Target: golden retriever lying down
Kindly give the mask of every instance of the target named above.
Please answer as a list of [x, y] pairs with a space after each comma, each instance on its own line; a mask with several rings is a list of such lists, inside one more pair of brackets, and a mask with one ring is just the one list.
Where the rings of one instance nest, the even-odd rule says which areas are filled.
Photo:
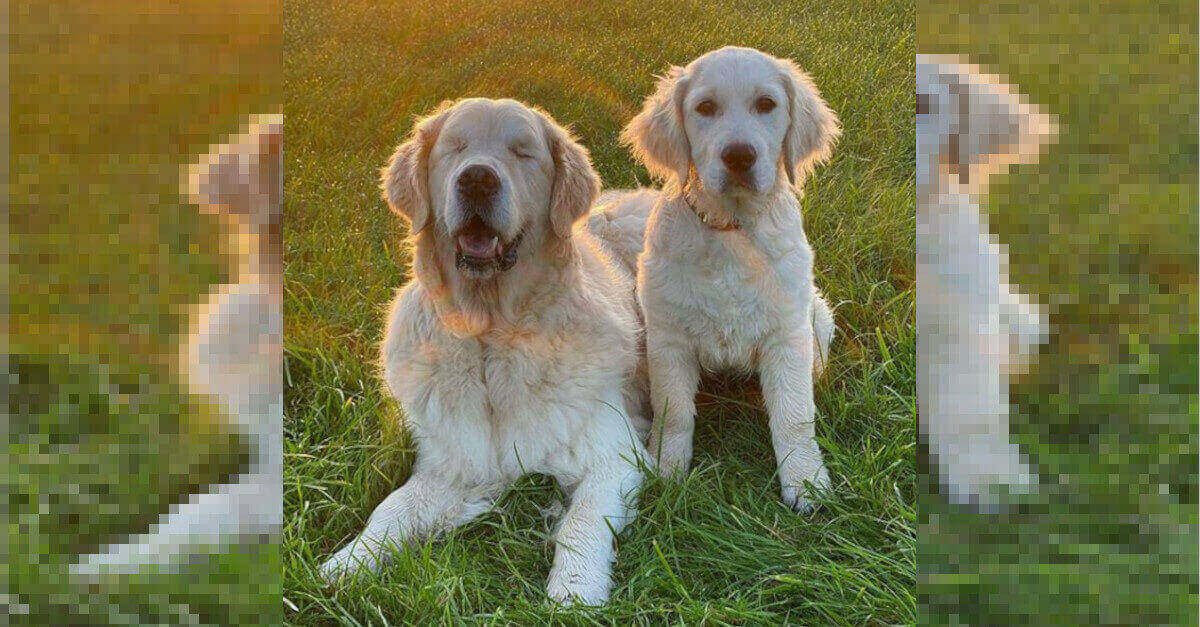
[[180, 368], [189, 391], [218, 405], [226, 417], [248, 438], [254, 456], [249, 468], [226, 484], [217, 485], [175, 506], [146, 532], [82, 558], [70, 568], [75, 575], [135, 573], [150, 565], [172, 569], [187, 564], [195, 554], [237, 542], [272, 542], [282, 520], [281, 466], [282, 462], [282, 388], [280, 239], [278, 202], [280, 145], [282, 136], [282, 116], [268, 115], [254, 118], [245, 132], [218, 146], [187, 170], [186, 192], [202, 211], [220, 216], [232, 233], [227, 244], [240, 263], [231, 283], [217, 287], [192, 316], [192, 329], [181, 349]]
[[328, 579], [358, 568], [381, 569], [390, 548], [460, 525], [488, 510], [508, 484], [527, 472], [552, 474], [571, 498], [556, 534], [556, 551], [547, 586], [551, 598], [601, 604], [608, 597], [615, 537], [630, 518], [641, 475], [638, 464], [645, 427], [646, 384], [638, 376], [641, 326], [635, 302], [632, 260], [614, 255], [640, 238], [639, 220], [612, 215], [583, 220], [598, 195], [599, 181], [586, 151], [546, 114], [511, 100], [468, 99], [443, 105], [419, 122], [382, 172], [382, 189], [391, 208], [409, 221], [414, 250], [413, 279], [398, 292], [387, 319], [381, 362], [388, 391], [399, 400], [419, 450], [411, 477], [376, 508], [360, 535], [326, 561], [321, 570]]

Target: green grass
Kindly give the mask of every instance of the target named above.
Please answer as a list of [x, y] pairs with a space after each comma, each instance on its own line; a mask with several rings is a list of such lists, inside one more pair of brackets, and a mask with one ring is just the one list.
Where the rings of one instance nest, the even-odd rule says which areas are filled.
[[102, 3], [10, 3], [10, 128], [7, 315], [5, 508], [9, 534], [5, 565], [0, 569], [7, 594], [4, 623], [34, 625], [171, 624], [197, 620], [215, 625], [279, 622], [278, 553], [213, 556], [180, 575], [107, 579], [87, 590], [64, 579], [66, 565], [77, 555], [147, 528], [180, 494], [220, 480], [244, 467], [249, 456], [212, 409], [187, 396], [175, 377], [180, 332], [186, 329], [185, 309], [228, 273], [218, 252], [218, 226], [179, 196], [179, 167], [243, 124], [245, 115], [278, 106], [279, 24], [267, 2], [250, 9], [233, 2], [182, 3], [168, 11], [148, 11], [146, 3], [124, 0]]
[[[913, 290], [913, 101], [914, 7], [907, 1], [696, 2], [414, 3], [400, 8], [355, 0], [335, 3], [296, 1], [284, 6], [285, 157], [286, 409], [285, 531], [282, 549], [288, 622], [299, 624], [389, 624], [473, 621], [643, 623], [900, 623], [915, 620], [915, 444]], [[818, 513], [799, 518], [780, 504], [768, 436], [757, 388], [744, 382], [708, 382], [700, 399], [694, 469], [680, 485], [652, 478], [642, 494], [640, 516], [620, 538], [611, 604], [598, 610], [554, 607], [542, 592], [552, 556], [551, 532], [563, 499], [548, 478], [532, 476], [517, 483], [491, 513], [441, 539], [400, 554], [382, 574], [333, 587], [316, 578], [316, 565], [360, 530], [375, 504], [405, 481], [415, 453], [395, 408], [383, 395], [374, 365], [385, 305], [407, 278], [411, 260], [401, 225], [378, 198], [376, 172], [419, 115], [444, 99], [471, 96], [514, 97], [543, 107], [580, 136], [608, 188], [650, 182], [617, 141], [618, 130], [636, 111], [658, 72], [725, 44], [749, 45], [793, 59], [810, 72], [843, 122], [846, 132], [834, 158], [806, 185], [805, 223], [817, 256], [818, 283], [837, 307], [839, 331], [828, 372], [817, 388], [818, 431], [835, 484]]]
[[1197, 220], [1197, 8], [1195, 3], [1125, 1], [1032, 3], [1017, 6], [1007, 2], [924, 3], [917, 33], [922, 53], [970, 53], [973, 61], [1003, 75], [1060, 120], [1061, 134], [1038, 161], [994, 182], [989, 210], [994, 232], [1008, 245], [1015, 279], [1055, 307], [1050, 320], [1056, 329], [1031, 373], [1015, 381], [1016, 436], [1038, 465], [1044, 487], [1040, 495], [1021, 499], [1010, 513], [979, 517], [948, 508], [936, 499], [922, 499], [919, 556], [922, 619], [932, 622], [1075, 624], [1197, 624], [1197, 572]]

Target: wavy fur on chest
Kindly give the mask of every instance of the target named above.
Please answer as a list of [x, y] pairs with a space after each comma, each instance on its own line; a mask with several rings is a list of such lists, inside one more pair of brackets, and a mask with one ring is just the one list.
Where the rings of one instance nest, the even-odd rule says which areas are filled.
[[706, 370], [749, 370], [755, 366], [757, 346], [774, 335], [790, 333], [794, 329], [807, 326], [814, 291], [812, 287], [812, 254], [798, 220], [779, 216], [790, 208], [778, 206], [741, 230], [718, 232], [702, 225], [679, 199], [662, 198], [654, 209], [641, 262], [640, 287], [643, 310], [687, 338], [694, 346]]
[[410, 426], [420, 443], [422, 457], [480, 480], [492, 476], [512, 477], [527, 471], [553, 472], [586, 464], [579, 459], [601, 454], [600, 450], [614, 445], [628, 426], [601, 416], [596, 408], [614, 404], [624, 405], [623, 392], [632, 384], [639, 357], [640, 326], [633, 301], [632, 278], [614, 270], [615, 263], [589, 249], [583, 252], [572, 272], [558, 273], [562, 282], [538, 299], [537, 309], [526, 311], [478, 336], [461, 337], [449, 331], [438, 317], [434, 304], [418, 279], [403, 287], [394, 302], [382, 356], [385, 381], [404, 409]]

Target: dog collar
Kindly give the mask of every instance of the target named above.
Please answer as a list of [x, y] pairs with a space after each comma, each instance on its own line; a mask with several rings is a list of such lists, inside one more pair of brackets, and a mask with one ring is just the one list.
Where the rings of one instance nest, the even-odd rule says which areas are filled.
[[722, 221], [718, 221], [700, 210], [693, 203], [688, 194], [685, 192], [681, 195], [684, 201], [701, 222], [703, 224], [710, 229], [722, 232], [728, 232], [742, 229], [739, 221], [733, 218]]

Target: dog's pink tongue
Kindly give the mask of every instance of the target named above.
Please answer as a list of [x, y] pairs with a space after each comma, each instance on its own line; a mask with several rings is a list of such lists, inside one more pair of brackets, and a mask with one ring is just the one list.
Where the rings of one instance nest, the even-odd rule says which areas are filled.
[[458, 243], [462, 252], [472, 257], [481, 258], [486, 258], [498, 256], [498, 250], [499, 246], [498, 237], [475, 234], [463, 234], [458, 237]]

